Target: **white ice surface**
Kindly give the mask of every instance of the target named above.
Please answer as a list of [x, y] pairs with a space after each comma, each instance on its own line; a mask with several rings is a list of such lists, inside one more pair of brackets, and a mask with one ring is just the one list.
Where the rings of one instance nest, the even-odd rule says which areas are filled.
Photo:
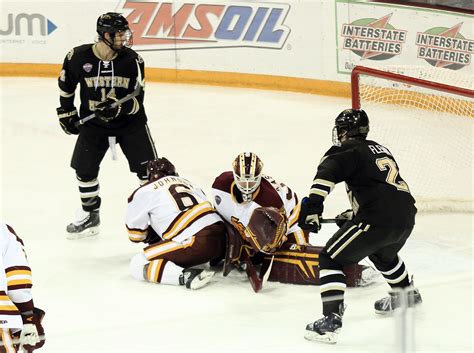
[[[39, 352], [324, 352], [400, 352], [400, 345], [396, 335], [396, 317], [377, 317], [373, 312], [373, 302], [385, 295], [388, 288], [382, 281], [366, 288], [348, 289], [346, 295], [347, 309], [339, 342], [334, 347], [303, 340], [305, 325], [321, 316], [321, 307], [318, 287], [287, 285], [270, 282], [260, 294], [254, 294], [245, 276], [234, 271], [226, 279], [218, 273], [209, 286], [198, 291], [190, 291], [185, 288], [136, 282], [128, 273], [129, 259], [142, 248], [128, 240], [124, 226], [126, 199], [137, 185], [120, 150], [117, 163], [107, 154], [101, 167], [100, 182], [103, 205], [101, 209], [101, 233], [97, 238], [72, 241], [65, 239], [65, 225], [70, 222], [79, 203], [76, 181], [69, 163], [75, 140], [62, 132], [57, 121], [58, 92], [55, 79], [0, 78], [1, 218], [14, 227], [25, 242], [30, 264], [33, 270], [35, 304], [46, 311], [45, 326], [48, 342]], [[265, 172], [290, 186], [302, 197], [307, 193], [320, 158], [331, 143], [331, 130], [335, 114], [350, 105], [349, 100], [311, 95], [253, 90], [148, 83], [146, 90], [146, 107], [150, 126], [159, 154], [173, 160], [181, 175], [199, 184], [207, 191], [216, 176], [229, 168], [234, 157], [241, 151], [251, 150], [259, 154], [265, 164]], [[468, 214], [419, 214], [414, 232], [401, 253], [423, 296], [423, 306], [409, 313], [415, 321], [416, 352], [473, 352], [473, 308], [473, 216]], [[330, 217], [348, 207], [343, 187], [339, 185], [327, 200], [325, 216]], [[311, 238], [315, 242], [322, 243], [335, 228], [326, 225], [323, 233]]]

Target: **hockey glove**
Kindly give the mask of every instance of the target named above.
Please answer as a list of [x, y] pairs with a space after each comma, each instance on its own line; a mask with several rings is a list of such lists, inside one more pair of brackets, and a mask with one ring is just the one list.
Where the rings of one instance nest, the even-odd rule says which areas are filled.
[[354, 214], [352, 210], [350, 209], [348, 209], [335, 217], [335, 221], [336, 225], [340, 228], [348, 221], [353, 219]]
[[79, 119], [78, 113], [76, 108], [71, 109], [67, 109], [60, 107], [56, 109], [59, 120], [60, 125], [64, 132], [69, 135], [72, 134], [76, 135], [79, 134], [79, 130], [75, 125], [75, 124]]
[[162, 239], [150, 225], [147, 230], [148, 232], [146, 238], [142, 241], [145, 243], [149, 245], [154, 244], [162, 240]]
[[308, 230], [311, 232], [316, 233], [321, 229], [320, 219], [322, 215], [324, 207], [322, 202], [316, 202], [307, 197], [305, 197], [302, 199], [300, 212], [298, 220], [298, 225], [304, 230]]
[[117, 117], [120, 113], [121, 109], [121, 105], [114, 106], [116, 105], [112, 104], [118, 101], [115, 97], [108, 97], [103, 101], [97, 104], [94, 111], [96, 116], [100, 119], [106, 122], [109, 122]]
[[250, 244], [255, 252], [262, 252], [267, 254], [272, 253], [286, 241], [287, 223], [286, 213], [273, 207], [259, 207], [254, 210], [247, 226], [244, 231], [245, 238]]
[[33, 352], [33, 350], [40, 348], [44, 345], [45, 339], [44, 330], [41, 323], [46, 312], [38, 308], [34, 308], [32, 315], [22, 315], [24, 323], [23, 328], [20, 335], [20, 350], [27, 352]]

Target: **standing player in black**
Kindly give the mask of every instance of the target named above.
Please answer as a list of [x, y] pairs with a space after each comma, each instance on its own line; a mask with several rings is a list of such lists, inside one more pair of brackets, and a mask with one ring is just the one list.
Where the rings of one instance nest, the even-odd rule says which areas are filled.
[[[366, 140], [369, 129], [369, 118], [363, 110], [347, 109], [340, 113], [336, 119], [333, 134], [334, 146], [327, 151], [320, 163], [308, 197], [303, 199], [299, 220], [300, 227], [315, 232], [319, 231], [325, 197], [329, 194], [337, 183], [345, 182], [352, 209], [343, 213], [339, 218], [345, 220], [341, 227], [328, 241], [320, 255], [320, 286], [324, 317], [306, 326], [305, 339], [335, 343], [342, 324], [342, 318], [344, 307], [345, 276], [342, 270], [343, 266], [354, 264], [368, 256], [394, 290], [407, 288], [409, 305], [421, 303], [421, 297], [418, 291], [412, 287], [405, 265], [398, 255], [414, 227], [416, 210], [415, 201], [411, 195], [407, 184], [400, 175], [394, 158], [388, 149], [374, 141]], [[400, 296], [393, 294], [375, 302], [375, 311], [380, 314], [388, 313], [400, 306]]]
[[[130, 171], [135, 172], [141, 181], [147, 182], [147, 161], [157, 158], [156, 150], [147, 125], [147, 118], [143, 104], [144, 96], [143, 88], [138, 95], [116, 107], [111, 107], [112, 103], [134, 92], [136, 87], [144, 85], [144, 62], [140, 55], [131, 49], [132, 35], [126, 19], [118, 13], [109, 12], [99, 17], [97, 23], [98, 41], [93, 44], [86, 44], [72, 49], [65, 58], [58, 82], [60, 91], [60, 106], [57, 110], [60, 124], [65, 133], [78, 135], [71, 162], [71, 166], [76, 172], [82, 204], [75, 221], [67, 226], [68, 238], [73, 239], [98, 233], [100, 204], [98, 175], [100, 164], [109, 146], [114, 147], [115, 142], [119, 144], [129, 163]], [[78, 83], [80, 87], [80, 106], [79, 115], [74, 104], [75, 93]], [[80, 115], [83, 118], [95, 112], [95, 117], [83, 125], [78, 125]]]

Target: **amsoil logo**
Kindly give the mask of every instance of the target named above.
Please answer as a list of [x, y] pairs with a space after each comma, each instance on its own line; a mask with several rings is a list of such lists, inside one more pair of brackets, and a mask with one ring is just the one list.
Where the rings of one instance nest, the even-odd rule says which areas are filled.
[[291, 29], [283, 24], [291, 8], [288, 4], [229, 2], [224, 4], [204, 3], [197, 4], [188, 2], [178, 6], [174, 3], [153, 1], [139, 2], [127, 0], [120, 3], [118, 11], [126, 13], [130, 26], [133, 31], [134, 49], [139, 50], [157, 50], [232, 47], [252, 47], [281, 49], [289, 35]]
[[366, 18], [357, 20], [349, 24], [343, 24], [341, 36], [343, 37], [343, 49], [350, 50], [363, 59], [378, 60], [386, 60], [398, 55], [402, 52], [402, 47], [406, 40], [407, 31], [396, 29], [389, 23], [392, 13], [379, 19], [371, 18]]
[[474, 52], [474, 41], [466, 38], [460, 33], [462, 22], [450, 28], [444, 27], [438, 27], [432, 28], [422, 33], [418, 32], [416, 38], [417, 51], [418, 57], [424, 59], [433, 66], [457, 70], [463, 68], [471, 63], [471, 56]]

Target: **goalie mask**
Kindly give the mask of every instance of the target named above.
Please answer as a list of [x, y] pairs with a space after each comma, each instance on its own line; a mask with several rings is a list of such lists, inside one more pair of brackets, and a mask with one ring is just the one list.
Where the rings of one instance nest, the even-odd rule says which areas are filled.
[[179, 176], [176, 170], [174, 165], [166, 158], [162, 157], [148, 162], [147, 168], [148, 174], [148, 181], [155, 181], [164, 177], [169, 176]]
[[[125, 48], [130, 48], [133, 43], [133, 36], [126, 18], [118, 13], [113, 12], [109, 12], [100, 16], [97, 21], [97, 31], [100, 40], [104, 41], [111, 49], [117, 52], [121, 51]], [[122, 36], [121, 43], [117, 44], [115, 40], [117, 35]], [[110, 39], [106, 39], [105, 33], [109, 33]]]
[[248, 202], [252, 200], [252, 195], [258, 188], [260, 186], [263, 164], [259, 157], [255, 153], [249, 152], [244, 152], [237, 156], [233, 163], [233, 174], [235, 183], [238, 189], [242, 194], [243, 201]]
[[351, 109], [346, 109], [337, 116], [335, 120], [335, 125], [332, 134], [333, 144], [340, 147], [341, 141], [350, 138], [361, 138], [365, 139], [369, 131], [369, 120], [367, 115], [364, 110]]

